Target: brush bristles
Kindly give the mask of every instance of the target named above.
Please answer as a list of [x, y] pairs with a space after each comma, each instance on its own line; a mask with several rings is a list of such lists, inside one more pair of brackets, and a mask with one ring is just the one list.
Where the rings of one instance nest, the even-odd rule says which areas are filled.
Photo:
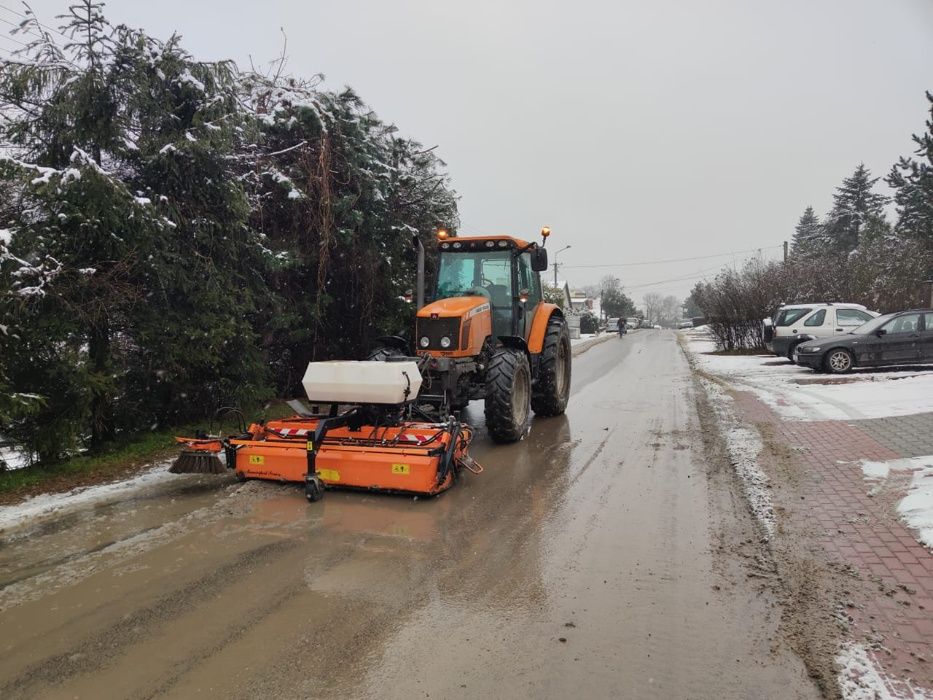
[[172, 473], [180, 474], [187, 473], [194, 473], [217, 474], [225, 473], [226, 469], [223, 463], [216, 454], [200, 451], [183, 451], [176, 459], [169, 470]]

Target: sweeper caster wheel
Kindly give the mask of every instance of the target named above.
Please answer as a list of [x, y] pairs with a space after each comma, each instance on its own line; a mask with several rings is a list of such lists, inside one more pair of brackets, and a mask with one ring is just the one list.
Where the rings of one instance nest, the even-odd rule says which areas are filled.
[[324, 485], [322, 481], [318, 476], [306, 478], [306, 486], [305, 490], [307, 500], [312, 503], [316, 502], [322, 499], [324, 495]]

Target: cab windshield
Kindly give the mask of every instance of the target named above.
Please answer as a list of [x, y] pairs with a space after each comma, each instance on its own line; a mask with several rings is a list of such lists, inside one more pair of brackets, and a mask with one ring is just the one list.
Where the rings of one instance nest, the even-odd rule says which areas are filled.
[[442, 299], [461, 296], [484, 296], [491, 299], [496, 305], [506, 305], [510, 303], [512, 295], [511, 273], [511, 260], [512, 252], [508, 250], [491, 251], [451, 252], [445, 251], [440, 255], [436, 299]]

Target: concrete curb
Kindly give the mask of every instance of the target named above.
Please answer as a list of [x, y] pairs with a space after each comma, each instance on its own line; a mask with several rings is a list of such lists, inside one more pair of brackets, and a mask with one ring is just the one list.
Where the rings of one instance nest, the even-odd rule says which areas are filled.
[[607, 341], [612, 338], [616, 337], [616, 334], [606, 334], [588, 340], [575, 346], [572, 346], [572, 356], [575, 357], [585, 352], [591, 348], [597, 345]]

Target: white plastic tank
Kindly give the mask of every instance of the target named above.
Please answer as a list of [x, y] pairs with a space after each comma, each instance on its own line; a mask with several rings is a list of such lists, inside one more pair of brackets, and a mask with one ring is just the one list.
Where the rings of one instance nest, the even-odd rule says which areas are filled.
[[391, 362], [369, 361], [310, 362], [302, 381], [308, 400], [323, 403], [364, 404], [399, 404], [415, 399], [420, 391], [422, 379], [416, 363], [412, 361]]

